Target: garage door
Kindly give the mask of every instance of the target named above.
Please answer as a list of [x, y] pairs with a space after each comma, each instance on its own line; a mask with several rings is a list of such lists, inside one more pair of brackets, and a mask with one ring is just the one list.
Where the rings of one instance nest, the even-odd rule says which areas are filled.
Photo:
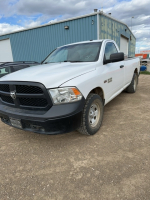
[[122, 36], [120, 38], [120, 51], [123, 52], [124, 52], [124, 54], [128, 55], [128, 39]]
[[12, 62], [13, 60], [12, 52], [11, 47], [10, 40], [8, 39], [4, 40], [1, 40], [0, 43], [0, 62]]

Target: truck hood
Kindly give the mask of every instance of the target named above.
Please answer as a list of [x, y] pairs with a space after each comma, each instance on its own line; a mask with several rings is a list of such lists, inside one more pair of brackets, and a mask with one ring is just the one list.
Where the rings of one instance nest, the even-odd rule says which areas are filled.
[[78, 76], [82, 75], [91, 71], [95, 70], [95, 65], [92, 64], [94, 63], [72, 63], [66, 62], [68, 63], [52, 63], [35, 66], [30, 67], [7, 75], [1, 78], [0, 81], [18, 81], [37, 82], [42, 83], [47, 88], [53, 88], [58, 87], [64, 83]]

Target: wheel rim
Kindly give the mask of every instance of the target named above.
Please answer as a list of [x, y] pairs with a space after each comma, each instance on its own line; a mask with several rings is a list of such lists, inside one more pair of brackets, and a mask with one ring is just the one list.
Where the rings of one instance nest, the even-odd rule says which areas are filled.
[[137, 76], [135, 74], [134, 81], [134, 92], [136, 90], [137, 84]]
[[100, 107], [98, 103], [97, 102], [93, 102], [90, 108], [89, 113], [88, 120], [89, 118], [89, 123], [91, 127], [95, 127], [98, 123], [100, 118]]

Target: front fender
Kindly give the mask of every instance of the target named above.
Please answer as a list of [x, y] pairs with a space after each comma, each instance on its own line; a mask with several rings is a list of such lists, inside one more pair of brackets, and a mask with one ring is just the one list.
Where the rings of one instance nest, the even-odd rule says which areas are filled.
[[103, 91], [104, 97], [105, 99], [105, 88], [103, 87], [104, 81], [103, 83], [103, 78], [100, 77], [103, 75], [100, 75], [101, 73], [99, 75], [98, 70], [96, 70], [91, 72], [90, 72], [75, 78], [61, 85], [61, 87], [69, 87], [74, 86], [78, 88], [83, 95], [85, 99], [86, 99], [88, 95], [90, 92], [91, 91], [95, 88], [100, 87]]

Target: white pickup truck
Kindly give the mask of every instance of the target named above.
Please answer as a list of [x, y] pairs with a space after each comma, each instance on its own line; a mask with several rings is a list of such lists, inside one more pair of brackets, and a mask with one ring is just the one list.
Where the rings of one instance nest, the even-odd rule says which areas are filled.
[[93, 41], [89, 41], [76, 43], [63, 46], [56, 49], [43, 61], [42, 65], [34, 66], [3, 76], [0, 80], [0, 115], [2, 122], [14, 127], [25, 130], [45, 134], [56, 134], [69, 132], [77, 129], [81, 134], [91, 135], [95, 134], [100, 128], [103, 118], [104, 106], [124, 90], [130, 93], [136, 92], [138, 82], [138, 78], [140, 70], [140, 62], [139, 58], [128, 58], [124, 59], [124, 54], [120, 52], [116, 43], [112, 40], [97, 40]]

